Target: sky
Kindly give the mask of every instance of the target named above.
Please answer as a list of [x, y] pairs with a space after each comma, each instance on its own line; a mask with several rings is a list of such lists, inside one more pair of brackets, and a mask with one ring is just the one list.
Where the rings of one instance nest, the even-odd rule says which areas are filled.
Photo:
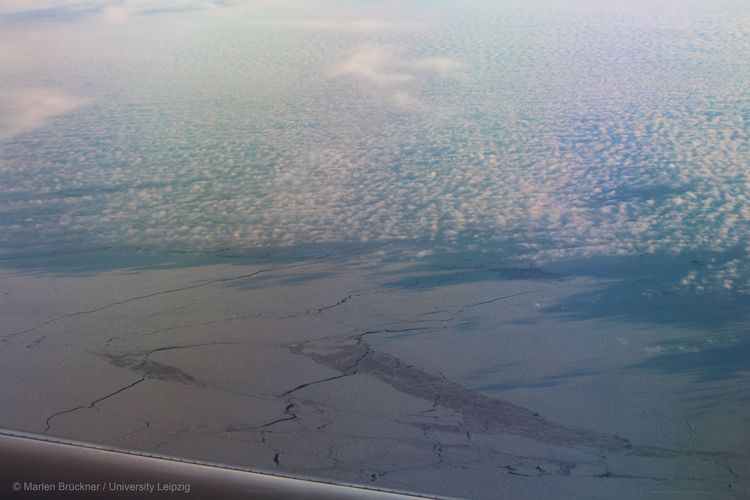
[[13, 250], [52, 245], [94, 245], [203, 251], [347, 242], [406, 241], [429, 247], [457, 247], [506, 252], [511, 259], [540, 264], [575, 258], [664, 254], [706, 262], [702, 269], [686, 271], [679, 284], [697, 292], [750, 293], [750, 57], [750, 4], [735, 0], [491, 1], [149, 1], [0, 0], [0, 247]]

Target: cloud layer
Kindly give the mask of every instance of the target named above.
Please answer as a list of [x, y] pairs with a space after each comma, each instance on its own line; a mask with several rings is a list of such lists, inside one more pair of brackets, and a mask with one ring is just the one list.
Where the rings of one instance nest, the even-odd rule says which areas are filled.
[[118, 95], [65, 118], [64, 136], [43, 124], [84, 104], [79, 98], [39, 88], [5, 99], [1, 134], [18, 138], [6, 145], [0, 168], [0, 231], [15, 245], [83, 240], [135, 246], [205, 250], [350, 241], [414, 240], [434, 245], [458, 245], [504, 250], [511, 257], [542, 263], [569, 258], [666, 253], [678, 256], [704, 254], [716, 260], [684, 278], [681, 285], [699, 291], [750, 291], [750, 117], [744, 90], [750, 71], [744, 60], [750, 41], [742, 15], [664, 9], [643, 2], [614, 24], [607, 13], [582, 11], [576, 23], [562, 22], [537, 6], [515, 20], [494, 11], [404, 19], [436, 28], [419, 30], [351, 29], [366, 13], [335, 21], [260, 20], [252, 31], [246, 28], [253, 19], [195, 17], [178, 28], [197, 26], [188, 36], [169, 38], [157, 25], [141, 28], [104, 59], [93, 43], [89, 60], [110, 62], [83, 68], [95, 89], [121, 89]]

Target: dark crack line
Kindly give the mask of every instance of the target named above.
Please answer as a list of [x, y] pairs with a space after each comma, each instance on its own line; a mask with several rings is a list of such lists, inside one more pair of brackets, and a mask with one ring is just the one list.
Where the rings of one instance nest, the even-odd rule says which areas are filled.
[[254, 429], [263, 429], [277, 424], [282, 422], [295, 420], [298, 419], [298, 415], [293, 412], [292, 409], [295, 405], [290, 398], [286, 407], [285, 408], [284, 413], [289, 416], [280, 418], [270, 422], [253, 428]]
[[542, 290], [530, 290], [532, 291], [521, 292], [514, 294], [497, 297], [489, 300], [474, 303], [464, 304], [458, 312], [459, 314], [465, 310], [484, 305], [495, 303], [504, 300], [516, 297], [530, 294], [538, 292]]
[[137, 301], [144, 300], [158, 296], [176, 293], [191, 290], [222, 283], [228, 283], [254, 277], [261, 274], [267, 273], [290, 268], [296, 266], [285, 266], [285, 267], [262, 269], [254, 272], [241, 275], [224, 278], [220, 278], [182, 287], [175, 288], [132, 297], [104, 305], [96, 308], [73, 312], [48, 320], [26, 329], [3, 335], [2, 338], [4, 340], [35, 331], [55, 322], [60, 321], [79, 316], [96, 313], [117, 306]]
[[[152, 379], [163, 380], [159, 373], [153, 373], [148, 370], [148, 363], [156, 363], [150, 360], [150, 356], [155, 353], [175, 350], [207, 347], [217, 345], [249, 345], [253, 342], [238, 342], [216, 341], [195, 344], [177, 345], [159, 347], [148, 351], [131, 353], [120, 355], [113, 355], [101, 354], [116, 366], [126, 368], [147, 379]], [[181, 373], [182, 377], [177, 380], [173, 379], [166, 379], [171, 381], [208, 389], [215, 391], [251, 399], [256, 400], [260, 399], [271, 401], [277, 401], [276, 397], [272, 396], [265, 396], [257, 394], [248, 394], [243, 392], [231, 390], [223, 387], [207, 384], [196, 379], [189, 374], [176, 367], [170, 365], [166, 365], [156, 362], [163, 367], [177, 370]]]
[[150, 314], [151, 315], [144, 316], [144, 319], [160, 316], [166, 315], [172, 313], [186, 309], [187, 309], [198, 304], [198, 301], [171, 309]]
[[334, 462], [334, 468], [338, 467], [342, 462], [340, 459], [335, 456], [335, 445], [330, 445], [327, 453], [325, 457], [333, 462]]
[[[452, 322], [461, 316], [465, 312], [473, 308], [498, 302], [512, 298], [539, 292], [541, 290], [532, 290], [530, 291], [522, 292], [498, 297], [480, 302], [449, 306], [457, 309], [453, 311], [442, 309], [414, 315], [412, 318], [416, 318], [424, 316], [439, 314], [446, 314], [447, 317], [440, 319], [410, 319], [385, 323], [380, 325], [411, 324], [443, 324], [445, 329], [448, 323]], [[413, 328], [409, 329], [402, 329], [396, 331], [405, 331], [416, 330], [420, 328]], [[382, 331], [375, 331], [374, 333], [379, 333]], [[424, 330], [429, 329], [425, 327]]]
[[401, 324], [405, 323], [410, 324], [422, 323], [439, 324], [447, 324], [455, 320], [465, 312], [473, 308], [498, 302], [512, 298], [539, 292], [541, 290], [532, 290], [530, 291], [522, 292], [498, 297], [480, 302], [464, 304], [455, 306], [456, 310], [452, 312], [448, 310], [439, 310], [422, 313], [412, 316], [412, 318], [416, 318], [423, 316], [438, 314], [448, 314], [446, 318], [430, 320], [431, 319], [416, 319], [401, 321], [396, 321], [385, 324]]
[[361, 343], [364, 337], [375, 334], [384, 333], [401, 333], [415, 331], [424, 331], [430, 329], [426, 327], [411, 327], [413, 328], [393, 329], [388, 329], [372, 330], [361, 333], [356, 335], [356, 342], [357, 344]]
[[126, 337], [138, 335], [146, 337], [156, 335], [167, 332], [189, 328], [199, 327], [244, 320], [248, 319], [257, 318], [260, 313], [253, 313], [255, 314], [247, 315], [235, 316], [214, 320], [198, 323], [191, 323], [155, 329], [147, 331], [143, 330], [129, 332], [109, 338], [105, 343], [105, 345], [111, 344], [114, 340], [118, 340]]
[[366, 294], [369, 292], [361, 292], [359, 293], [351, 293], [336, 303], [331, 305], [322, 307], [317, 309], [318, 314], [324, 311], [335, 308], [346, 303], [353, 298], [361, 296]]
[[338, 379], [343, 378], [350, 375], [346, 374], [338, 375], [323, 379], [307, 383], [300, 384], [294, 388], [284, 392], [279, 395], [279, 397], [286, 397], [299, 390], [318, 384]]
[[422, 411], [420, 416], [424, 417], [429, 418], [439, 419], [441, 417], [437, 416], [426, 415], [427, 413], [431, 413], [437, 411], [438, 406], [440, 398], [440, 396], [438, 396], [433, 402], [432, 406], [430, 409], [424, 410]]
[[365, 350], [353, 363], [350, 367], [344, 369], [344, 373], [347, 374], [349, 373], [353, 375], [356, 374], [360, 364], [372, 351], [371, 347], [365, 343]]
[[146, 360], [153, 354], [159, 352], [174, 350], [187, 349], [193, 348], [206, 347], [216, 345], [244, 345], [247, 343], [237, 342], [230, 342], [218, 341], [216, 342], [211, 342], [195, 344], [180, 345], [168, 346], [161, 347], [153, 349], [143, 354], [143, 359]]
[[51, 426], [52, 420], [62, 415], [74, 412], [82, 409], [93, 408], [99, 403], [115, 396], [145, 381], [146, 377], [143, 377], [138, 380], [104, 396], [93, 401], [91, 403], [55, 413], [51, 415], [46, 419], [45, 428], [42, 434], [46, 434], [49, 430]]
[[396, 289], [390, 290], [375, 289], [373, 290], [369, 290], [358, 292], [352, 292], [337, 302], [333, 304], [317, 308], [313, 307], [309, 308], [302, 312], [297, 312], [290, 314], [281, 316], [277, 315], [275, 319], [284, 320], [293, 319], [314, 314], [321, 314], [325, 311], [335, 308], [350, 302], [352, 298], [368, 295], [375, 295], [387, 293], [393, 293], [397, 291]]

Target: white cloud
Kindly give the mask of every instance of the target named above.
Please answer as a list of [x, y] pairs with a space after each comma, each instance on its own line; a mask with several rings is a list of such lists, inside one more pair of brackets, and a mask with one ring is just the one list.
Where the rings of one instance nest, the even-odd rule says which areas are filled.
[[38, 88], [11, 89], [3, 90], [0, 94], [0, 139], [6, 139], [18, 134], [46, 125], [52, 118], [69, 112], [87, 103], [88, 99], [68, 94], [57, 89], [36, 87]]
[[215, 0], [122, 0], [115, 2], [108, 0], [93, 0], [85, 3], [80, 0], [2, 0], [0, 4], [0, 15], [7, 14], [18, 14], [57, 10], [61, 12], [77, 13], [84, 17], [92, 17], [105, 22], [122, 23], [129, 21], [133, 16], [150, 12], [171, 12], [210, 11], [236, 5], [232, 2], [222, 2]]
[[404, 91], [396, 91], [392, 96], [393, 102], [399, 106], [410, 108], [421, 107], [425, 104], [421, 100], [409, 93]]
[[122, 0], [115, 4], [109, 5], [105, 3], [96, 17], [100, 20], [107, 22], [118, 24], [124, 23], [129, 21], [135, 16], [156, 12], [171, 13], [199, 12], [203, 14], [210, 12], [219, 11], [226, 7], [232, 6], [234, 3], [223, 3], [213, 0]]
[[413, 68], [436, 72], [437, 73], [444, 76], [458, 75], [464, 66], [461, 62], [452, 59], [440, 57], [427, 57], [429, 58], [420, 59], [410, 64]]
[[394, 24], [381, 21], [369, 20], [342, 20], [320, 19], [291, 19], [289, 20], [283, 20], [253, 23], [259, 25], [266, 26], [318, 30], [334, 30], [364, 33], [384, 31], [397, 28]]
[[378, 87], [387, 87], [387, 100], [401, 108], [414, 109], [426, 109], [425, 103], [418, 96], [418, 88], [425, 85], [437, 75], [444, 78], [450, 77], [459, 80], [465, 79], [463, 74], [464, 64], [456, 60], [442, 57], [432, 57], [412, 59], [388, 48], [380, 46], [366, 46], [358, 49], [341, 60], [334, 66], [333, 75], [337, 77], [347, 77], [356, 79]]
[[334, 76], [347, 76], [362, 79], [377, 85], [390, 85], [407, 82], [414, 80], [414, 75], [399, 71], [399, 63], [392, 53], [380, 47], [368, 47], [354, 52], [335, 65]]
[[387, 48], [379, 46], [370, 46], [361, 48], [347, 56], [336, 64], [334, 71], [334, 76], [346, 76], [359, 78], [378, 85], [391, 85], [414, 81], [423, 73], [433, 73], [442, 76], [461, 76], [464, 64], [457, 60], [441, 57], [431, 57], [415, 59], [410, 59]]
[[81, 5], [80, 0], [4, 0], [0, 2], [0, 15], [5, 14], [14, 14], [37, 11], [53, 9], [76, 7]]
[[99, 18], [104, 21], [116, 24], [124, 23], [129, 20], [132, 13], [130, 10], [122, 6], [116, 5], [104, 8], [100, 13]]

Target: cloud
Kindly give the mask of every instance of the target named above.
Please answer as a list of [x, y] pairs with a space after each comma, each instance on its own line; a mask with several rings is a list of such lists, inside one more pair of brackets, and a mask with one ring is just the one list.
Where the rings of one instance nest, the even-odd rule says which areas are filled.
[[153, 14], [167, 14], [199, 12], [203, 13], [217, 11], [230, 6], [235, 5], [231, 2], [224, 2], [220, 0], [123, 0], [118, 3], [110, 5], [105, 4], [98, 13], [97, 19], [111, 23], [120, 24], [130, 21], [133, 17], [137, 16]]
[[465, 80], [464, 64], [459, 61], [443, 57], [432, 57], [412, 59], [388, 48], [379, 46], [362, 47], [346, 56], [334, 66], [333, 73], [334, 77], [349, 77], [379, 87], [387, 88], [387, 100], [401, 108], [424, 109], [426, 104], [418, 97], [416, 90], [425, 85], [436, 76], [458, 80]]
[[345, 21], [325, 19], [291, 19], [266, 22], [259, 22], [254, 24], [265, 26], [319, 30], [329, 30], [347, 31], [363, 33], [376, 32], [397, 28], [395, 24], [380, 21], [368, 20], [345, 20]]
[[433, 57], [414, 59], [408, 59], [387, 48], [378, 46], [363, 47], [347, 56], [336, 64], [333, 72], [335, 76], [347, 76], [362, 79], [378, 85], [393, 85], [412, 81], [418, 78], [420, 73], [431, 73], [443, 76], [460, 76], [464, 66], [460, 61], [442, 57]]
[[106, 7], [100, 12], [99, 18], [104, 21], [111, 23], [118, 24], [127, 22], [132, 14], [132, 12], [126, 8], [119, 6], [115, 5], [115, 6]]
[[88, 99], [68, 94], [57, 89], [39, 88], [14, 89], [4, 90], [0, 95], [0, 139], [6, 139], [16, 135], [48, 124], [52, 118], [69, 112], [87, 103]]
[[80, 6], [81, 2], [78, 0], [5, 0], [0, 3], [0, 15], [28, 13], [36, 11], [42, 11], [54, 9], [65, 9]]
[[24, 16], [26, 20], [35, 20], [35, 14], [43, 14], [41, 19], [49, 20], [57, 18], [68, 22], [71, 16], [79, 18], [90, 18], [109, 23], [125, 23], [135, 16], [148, 14], [198, 12], [211, 11], [235, 5], [234, 2], [223, 0], [121, 0], [117, 1], [105, 0], [95, 0], [88, 2], [82, 2], [78, 0], [8, 0], [0, 3], [0, 16], [6, 15], [13, 16]]
[[452, 59], [439, 57], [427, 57], [429, 58], [420, 59], [412, 63], [411, 66], [416, 69], [420, 69], [437, 73], [444, 76], [449, 76], [458, 75], [464, 66], [461, 62]]
[[399, 63], [392, 53], [380, 47], [369, 47], [357, 51], [344, 58], [334, 67], [334, 76], [345, 76], [358, 78], [377, 85], [390, 85], [407, 82], [414, 80], [414, 75], [399, 71]]
[[420, 107], [424, 105], [422, 101], [413, 95], [408, 92], [402, 91], [396, 91], [392, 96], [393, 101], [396, 105], [409, 108]]

